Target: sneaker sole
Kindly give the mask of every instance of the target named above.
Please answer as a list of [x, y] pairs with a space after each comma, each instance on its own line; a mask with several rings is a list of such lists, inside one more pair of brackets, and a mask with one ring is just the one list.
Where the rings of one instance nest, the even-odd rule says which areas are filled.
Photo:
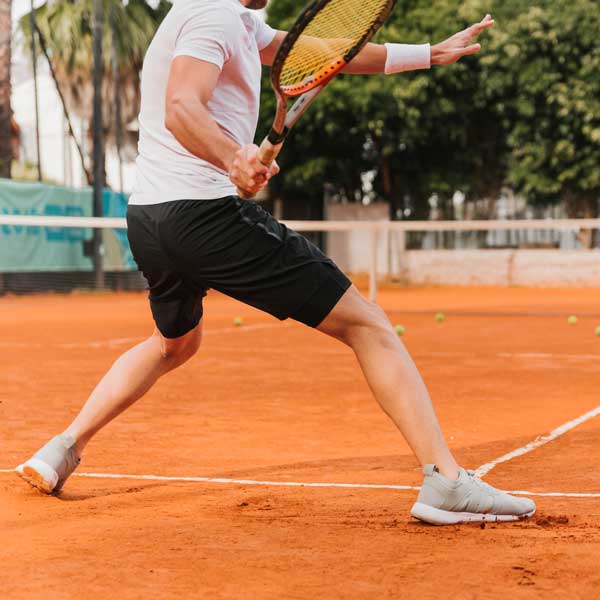
[[411, 515], [417, 519], [431, 524], [440, 526], [474, 522], [512, 522], [527, 519], [535, 514], [535, 509], [529, 513], [518, 515], [501, 515], [477, 513], [447, 511], [435, 508], [422, 503], [416, 502], [411, 509]]
[[58, 482], [58, 474], [49, 465], [42, 461], [34, 458], [16, 468], [16, 474], [33, 487], [41, 491], [46, 494], [52, 494]]

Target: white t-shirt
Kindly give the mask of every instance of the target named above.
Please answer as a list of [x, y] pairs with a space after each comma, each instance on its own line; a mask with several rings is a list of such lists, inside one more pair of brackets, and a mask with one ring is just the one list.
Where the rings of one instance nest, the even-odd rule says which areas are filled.
[[192, 154], [181, 145], [165, 125], [166, 90], [172, 61], [176, 56], [189, 56], [215, 64], [222, 71], [208, 107], [209, 112], [225, 133], [241, 145], [253, 143], [258, 119], [261, 73], [260, 51], [271, 43], [276, 32], [262, 21], [255, 11], [244, 8], [238, 0], [175, 0], [174, 5], [159, 28], [146, 54], [142, 71], [139, 153], [136, 163], [136, 183], [130, 204], [155, 204], [182, 199], [215, 199], [235, 194], [236, 190], [226, 172]]

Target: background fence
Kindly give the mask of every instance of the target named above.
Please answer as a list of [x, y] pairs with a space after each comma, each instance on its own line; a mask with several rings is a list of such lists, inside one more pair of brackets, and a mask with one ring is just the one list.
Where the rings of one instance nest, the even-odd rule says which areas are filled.
[[[481, 247], [462, 249], [411, 248], [408, 242], [411, 235], [417, 233], [431, 240], [440, 232], [452, 235], [482, 233], [481, 239], [496, 239], [502, 233], [515, 239], [550, 238], [560, 233], [569, 233], [574, 240], [585, 238], [592, 231], [600, 229], [600, 219], [567, 219], [557, 220], [430, 222], [406, 221], [402, 222], [302, 221], [287, 221], [286, 226], [301, 232], [320, 232], [325, 234], [325, 251], [349, 274], [368, 274], [370, 299], [376, 299], [378, 281], [385, 279], [409, 284], [474, 285], [598, 286], [600, 281], [600, 250], [531, 247], [497, 248]], [[137, 273], [126, 240], [126, 220], [121, 217], [105, 218], [62, 216], [0, 215], [0, 245], [3, 249], [0, 260], [4, 291], [30, 291], [34, 289], [52, 289], [57, 281], [52, 276], [54, 257], [59, 248], [70, 249], [70, 263], [61, 267], [60, 290], [94, 286], [87, 274], [92, 270], [91, 260], [85, 256], [85, 249], [94, 229], [103, 231], [105, 269], [111, 274], [122, 273], [121, 277], [108, 277], [107, 287], [143, 288], [143, 283]], [[33, 270], [28, 257], [32, 246], [41, 243], [46, 247], [47, 266], [41, 263]], [[29, 279], [23, 277], [23, 273], [30, 273]], [[26, 281], [37, 283], [27, 287]]]

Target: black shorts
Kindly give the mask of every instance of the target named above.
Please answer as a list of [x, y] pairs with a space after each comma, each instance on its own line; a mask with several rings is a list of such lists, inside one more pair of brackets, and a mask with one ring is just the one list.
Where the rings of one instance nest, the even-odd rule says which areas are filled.
[[202, 301], [208, 289], [212, 288], [281, 319], [292, 318], [313, 327], [320, 324], [351, 285], [349, 279], [312, 243], [276, 220], [257, 203], [232, 196], [215, 200], [181, 200], [152, 205], [130, 205], [127, 212], [128, 236], [134, 258], [149, 284], [151, 310], [158, 329], [165, 338], [181, 337], [195, 327], [203, 316]]

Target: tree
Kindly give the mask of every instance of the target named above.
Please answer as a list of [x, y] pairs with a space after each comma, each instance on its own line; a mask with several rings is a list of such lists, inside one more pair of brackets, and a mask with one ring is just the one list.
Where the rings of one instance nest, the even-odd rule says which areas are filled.
[[490, 52], [482, 59], [488, 74], [486, 88], [498, 91], [503, 100], [495, 106], [498, 119], [504, 122], [509, 150], [507, 182], [534, 204], [563, 203], [572, 217], [593, 217], [598, 215], [598, 201], [600, 197], [600, 53], [600, 4], [595, 0], [544, 0], [525, 6], [512, 0], [497, 9], [511, 12], [511, 18], [506, 20], [503, 27], [492, 33]]
[[12, 29], [11, 12], [12, 0], [0, 0], [0, 177], [11, 178], [11, 163], [13, 158], [11, 119], [12, 115], [11, 106], [11, 35]]
[[[349, 201], [363, 200], [362, 174], [373, 170], [375, 194], [391, 202], [392, 216], [409, 213], [411, 217], [426, 218], [429, 213], [429, 198], [434, 192], [447, 206], [456, 188], [462, 188], [465, 193], [477, 194], [499, 189], [504, 175], [503, 160], [494, 160], [495, 169], [484, 165], [488, 157], [502, 157], [503, 138], [495, 123], [488, 123], [489, 101], [473, 102], [480, 85], [480, 69], [476, 59], [469, 59], [455, 66], [393, 76], [338, 76], [290, 137], [281, 159], [284, 175], [272, 184], [273, 194], [291, 199], [301, 195], [304, 203], [307, 195], [316, 206], [322, 201], [323, 188], [326, 184], [334, 195]], [[400, 0], [391, 18], [376, 40], [411, 43], [442, 40], [474, 20], [459, 0], [440, 0], [433, 5], [407, 0]], [[287, 28], [298, 10], [294, 0], [279, 0], [270, 7], [268, 15], [272, 26]], [[270, 92], [265, 91], [263, 109], [264, 122], [268, 122], [273, 112], [273, 101]]]
[[[121, 95], [122, 118], [125, 123], [132, 121], [138, 115], [140, 98], [139, 79], [144, 56], [160, 22], [170, 8], [171, 3], [163, 0], [154, 8], [143, 0], [131, 0], [125, 5], [122, 0], [104, 0], [103, 52], [105, 63], [103, 98], [105, 132], [109, 143], [114, 142], [115, 109], [113, 84], [114, 80], [112, 64], [113, 57], [112, 46], [116, 45], [116, 59]], [[93, 79], [92, 25], [93, 19], [93, 0], [56, 0], [44, 4], [35, 11], [36, 22], [46, 43], [56, 76], [57, 83], [64, 95], [68, 110], [89, 121], [92, 117]], [[20, 20], [20, 27], [24, 34], [24, 39], [29, 39], [30, 31], [29, 15]]]
[[[483, 53], [452, 66], [388, 77], [342, 76], [335, 80], [292, 134], [281, 157], [283, 176], [273, 181], [273, 193], [291, 202], [304, 191], [318, 205], [325, 185], [349, 201], [362, 198], [360, 174], [372, 170], [376, 195], [390, 201], [393, 217], [428, 218], [430, 197], [435, 193], [446, 217], [452, 217], [452, 195], [458, 188], [466, 194], [467, 200], [497, 196], [503, 186], [509, 186], [535, 204], [565, 202], [572, 216], [595, 216], [600, 192], [600, 58], [600, 4], [595, 0], [540, 0], [533, 4], [520, 0], [438, 0], [433, 4], [410, 0], [399, 0], [391, 19], [377, 38], [381, 40], [410, 43], [437, 42], [491, 11], [498, 25], [482, 38]], [[298, 9], [294, 0], [278, 0], [269, 10], [269, 20], [275, 27], [288, 27]], [[273, 113], [272, 94], [265, 89], [263, 119], [265, 126]]]

